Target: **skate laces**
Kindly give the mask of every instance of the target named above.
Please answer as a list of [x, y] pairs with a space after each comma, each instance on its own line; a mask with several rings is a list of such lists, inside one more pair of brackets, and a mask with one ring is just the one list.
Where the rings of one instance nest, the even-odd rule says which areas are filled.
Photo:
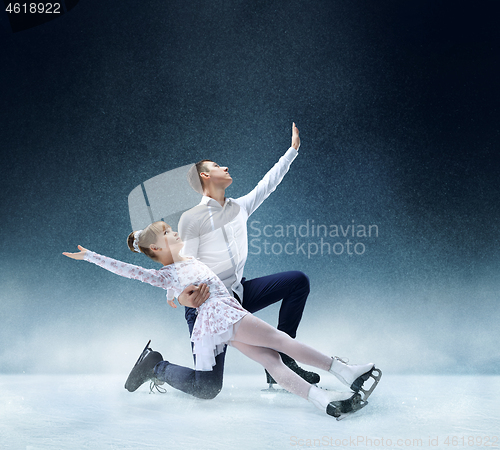
[[347, 365], [349, 361], [349, 359], [348, 358], [335, 356], [334, 358], [338, 360], [338, 361]]
[[162, 394], [167, 393], [167, 389], [160, 386], [164, 383], [155, 378], [152, 378], [150, 384], [150, 394], [153, 393], [155, 393], [154, 390]]

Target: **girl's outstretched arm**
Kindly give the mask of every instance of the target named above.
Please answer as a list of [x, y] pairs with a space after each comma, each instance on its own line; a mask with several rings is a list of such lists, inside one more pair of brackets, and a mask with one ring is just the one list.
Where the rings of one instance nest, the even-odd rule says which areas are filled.
[[93, 263], [107, 270], [116, 274], [127, 278], [136, 279], [154, 286], [165, 289], [174, 288], [174, 283], [169, 273], [165, 270], [146, 269], [139, 266], [126, 263], [98, 254], [86, 249], [79, 245], [78, 248], [81, 251], [76, 253], [63, 252], [64, 255], [77, 260], [85, 260]]
[[82, 247], [83, 246], [78, 245], [78, 249], [81, 251], [76, 253], [63, 252], [63, 255], [67, 256], [73, 259], [79, 260], [83, 260], [87, 251], [88, 250]]

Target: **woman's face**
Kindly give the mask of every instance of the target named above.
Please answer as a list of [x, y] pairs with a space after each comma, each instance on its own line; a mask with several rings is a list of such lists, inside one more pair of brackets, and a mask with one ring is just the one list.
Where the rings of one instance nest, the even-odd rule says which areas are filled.
[[163, 235], [158, 237], [159, 243], [163, 242], [167, 245], [171, 252], [174, 248], [181, 248], [184, 244], [177, 232], [174, 232], [170, 226], [164, 223]]

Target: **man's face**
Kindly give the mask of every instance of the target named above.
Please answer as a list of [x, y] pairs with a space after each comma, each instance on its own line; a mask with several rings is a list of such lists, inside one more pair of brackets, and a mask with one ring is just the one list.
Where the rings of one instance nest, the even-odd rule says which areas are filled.
[[232, 183], [232, 179], [228, 172], [228, 168], [219, 166], [217, 163], [211, 161], [206, 163], [207, 171], [202, 173], [207, 173], [209, 176], [209, 178], [203, 178], [211, 184], [215, 186], [222, 187], [226, 188], [228, 186]]

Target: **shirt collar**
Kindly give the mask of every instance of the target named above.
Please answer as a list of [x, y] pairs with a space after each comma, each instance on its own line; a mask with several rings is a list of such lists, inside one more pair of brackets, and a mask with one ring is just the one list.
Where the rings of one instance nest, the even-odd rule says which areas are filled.
[[[215, 200], [207, 196], [203, 196], [201, 201], [200, 204], [203, 204], [213, 206], [220, 206], [220, 204]], [[231, 202], [231, 198], [226, 197], [225, 200], [224, 206], [229, 203]]]

